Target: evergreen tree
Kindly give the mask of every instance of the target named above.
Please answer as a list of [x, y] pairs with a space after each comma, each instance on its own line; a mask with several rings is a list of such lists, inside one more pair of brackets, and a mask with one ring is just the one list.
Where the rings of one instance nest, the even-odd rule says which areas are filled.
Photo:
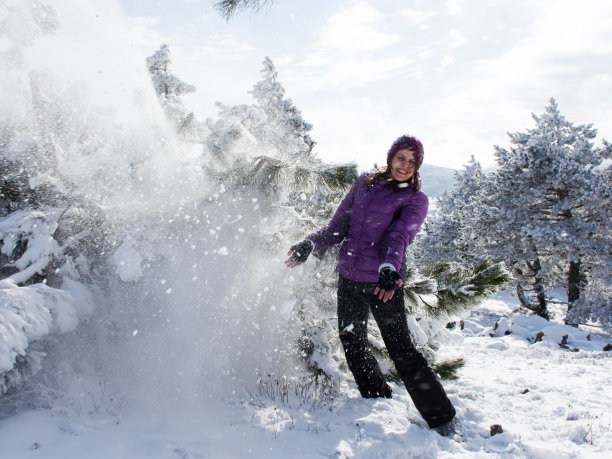
[[162, 44], [160, 49], [146, 59], [147, 66], [150, 73], [154, 88], [160, 100], [161, 105], [167, 116], [175, 126], [177, 133], [187, 140], [200, 140], [205, 134], [202, 130], [202, 126], [195, 117], [194, 113], [186, 109], [181, 99], [182, 95], [195, 92], [197, 87], [184, 82], [170, 72], [171, 59], [170, 58], [170, 49], [166, 44]]
[[42, 35], [52, 33], [59, 27], [58, 15], [54, 8], [35, 0], [24, 2], [13, 2], [0, 20], [0, 37], [7, 39], [10, 52], [3, 56], [2, 65], [7, 62], [4, 97], [11, 98], [1, 104], [3, 113], [0, 129], [0, 334], [0, 394], [10, 390], [41, 369], [48, 336], [74, 330], [79, 320], [88, 315], [76, 305], [79, 299], [66, 290], [86, 290], [81, 282], [91, 266], [87, 260], [96, 245], [103, 246], [105, 226], [101, 222], [101, 210], [78, 191], [79, 183], [66, 161], [67, 152], [83, 150], [88, 154], [102, 146], [90, 127], [98, 120], [80, 102], [87, 98], [81, 84], [67, 85], [57, 81], [49, 71], [30, 71], [26, 79], [18, 72], [24, 64], [24, 48]]
[[[210, 134], [206, 142], [208, 155], [203, 158], [204, 168], [209, 177], [223, 187], [228, 197], [254, 197], [266, 225], [260, 225], [255, 239], [258, 257], [270, 258], [286, 252], [290, 246], [331, 218], [333, 211], [357, 176], [356, 164], [337, 165], [322, 163], [313, 150], [315, 143], [308, 134], [311, 129], [291, 100], [285, 98], [285, 92], [271, 60], [267, 57], [264, 61], [263, 79], [255, 84], [251, 94], [257, 103], [250, 105], [228, 106], [217, 104], [220, 109], [218, 119], [209, 123]], [[287, 363], [300, 356], [309, 370], [314, 374], [334, 375], [336, 380], [342, 376], [335, 359], [339, 344], [334, 322], [337, 275], [335, 271], [337, 248], [315, 256], [305, 269], [308, 273], [297, 278], [293, 273], [286, 273], [295, 279], [287, 293], [292, 312], [282, 333]]]
[[463, 171], [455, 172], [455, 183], [452, 188], [443, 192], [435, 201], [436, 210], [433, 216], [425, 221], [423, 235], [419, 237], [417, 246], [411, 252], [421, 265], [429, 265], [439, 262], [456, 262], [474, 266], [478, 265], [486, 255], [482, 246], [479, 234], [475, 231], [476, 227], [475, 223], [478, 217], [479, 207], [485, 187], [484, 183], [486, 179], [480, 164], [472, 157], [471, 161], [465, 166]]
[[497, 147], [496, 152], [499, 168], [489, 180], [479, 220], [481, 233], [487, 238], [489, 254], [493, 259], [504, 260], [511, 266], [517, 280], [517, 291], [522, 304], [543, 317], [548, 317], [546, 289], [565, 282], [572, 293], [569, 300], [575, 301], [584, 283], [584, 257], [600, 261], [599, 254], [609, 252], [609, 238], [605, 236], [608, 212], [606, 203], [601, 201], [603, 176], [596, 168], [610, 155], [608, 149], [595, 149], [590, 141], [597, 135], [595, 130], [585, 125], [575, 126], [560, 115], [556, 102], [552, 99], [543, 116], [534, 116], [537, 127], [524, 133], [510, 134], [513, 147], [509, 150]]
[[[612, 268], [612, 250], [610, 246], [610, 235], [612, 231], [612, 166], [608, 164], [605, 169], [597, 168], [596, 171], [602, 179], [598, 184], [597, 199], [593, 200], [587, 208], [591, 215], [587, 218], [593, 218], [599, 228], [598, 233], [587, 233], [587, 246], [583, 252], [583, 258], [578, 262], [570, 262], [570, 267], [568, 275], [568, 304], [569, 308], [566, 323], [570, 324], [591, 323], [596, 323], [609, 330], [612, 328]], [[604, 142], [604, 147], [607, 151], [607, 158], [612, 150], [610, 143]]]
[[256, 188], [282, 202], [288, 199], [296, 200], [295, 193], [311, 195], [321, 189], [327, 193], [334, 189], [342, 188], [356, 178], [355, 165], [324, 165], [313, 152], [314, 142], [308, 133], [313, 127], [303, 119], [299, 110], [290, 99], [284, 98], [285, 90], [277, 80], [277, 72], [271, 60], [266, 57], [263, 63], [263, 79], [255, 84], [251, 93], [258, 103], [254, 105], [227, 106], [217, 103], [220, 110], [218, 120], [209, 123], [210, 134], [206, 143], [214, 161], [206, 166], [212, 176], [222, 179], [227, 186]]
[[[252, 94], [264, 111], [267, 117], [267, 123], [261, 125], [257, 136], [279, 151], [286, 151], [293, 155], [297, 154], [307, 156], [311, 153], [315, 143], [308, 133], [312, 129], [312, 125], [303, 119], [300, 111], [291, 100], [285, 98], [285, 90], [277, 80], [278, 73], [270, 58], [266, 57], [263, 63], [264, 67], [262, 71], [264, 79], [255, 84]], [[277, 126], [275, 130], [265, 128], [271, 125]]]

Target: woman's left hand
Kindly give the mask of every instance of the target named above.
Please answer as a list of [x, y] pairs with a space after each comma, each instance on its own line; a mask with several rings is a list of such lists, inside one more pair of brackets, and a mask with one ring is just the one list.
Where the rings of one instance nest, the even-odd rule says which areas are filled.
[[[391, 290], [383, 290], [379, 287], [376, 287], [375, 292], [374, 290], [374, 295], [378, 295], [378, 298], [384, 302], [385, 303], [393, 298], [395, 291], [395, 289]], [[403, 283], [402, 279], [400, 279], [396, 281], [396, 282], [399, 287], [403, 287]]]

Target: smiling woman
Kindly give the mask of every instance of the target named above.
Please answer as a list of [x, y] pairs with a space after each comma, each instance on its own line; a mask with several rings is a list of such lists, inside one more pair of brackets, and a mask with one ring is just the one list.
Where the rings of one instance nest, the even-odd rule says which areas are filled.
[[408, 329], [402, 286], [406, 280], [406, 248], [410, 245], [424, 220], [428, 210], [428, 198], [421, 190], [417, 172], [423, 161], [423, 145], [413, 136], [400, 136], [392, 145], [387, 154], [387, 167], [375, 173], [362, 175], [343, 200], [329, 223], [318, 231], [306, 237], [304, 241], [291, 247], [286, 265], [292, 268], [305, 262], [310, 254], [340, 244], [338, 268], [339, 275], [337, 301], [338, 329], [348, 365], [363, 398], [392, 398], [392, 392], [372, 351], [372, 346], [368, 340], [368, 318], [371, 313], [375, 319], [389, 354], [415, 406], [431, 428], [446, 436], [460, 434], [454, 408], [437, 377], [425, 358], [415, 348]]

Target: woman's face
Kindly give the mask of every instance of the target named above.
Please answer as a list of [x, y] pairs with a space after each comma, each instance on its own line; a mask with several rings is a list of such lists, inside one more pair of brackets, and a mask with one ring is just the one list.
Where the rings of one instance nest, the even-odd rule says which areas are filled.
[[416, 170], [416, 160], [413, 151], [409, 149], [400, 149], [393, 157], [391, 163], [391, 172], [392, 176], [396, 181], [403, 182], [409, 180], [414, 174]]

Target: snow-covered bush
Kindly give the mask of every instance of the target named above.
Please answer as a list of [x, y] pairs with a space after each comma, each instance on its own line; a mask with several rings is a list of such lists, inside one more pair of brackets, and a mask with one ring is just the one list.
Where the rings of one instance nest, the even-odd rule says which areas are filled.
[[41, 369], [41, 363], [44, 353], [34, 343], [52, 333], [63, 333], [72, 331], [76, 328], [79, 318], [75, 307], [76, 299], [68, 292], [50, 287], [42, 283], [21, 287], [10, 279], [1, 279], [0, 284], [0, 343], [0, 389], [3, 394], [10, 388], [20, 383], [28, 375], [34, 374]]

